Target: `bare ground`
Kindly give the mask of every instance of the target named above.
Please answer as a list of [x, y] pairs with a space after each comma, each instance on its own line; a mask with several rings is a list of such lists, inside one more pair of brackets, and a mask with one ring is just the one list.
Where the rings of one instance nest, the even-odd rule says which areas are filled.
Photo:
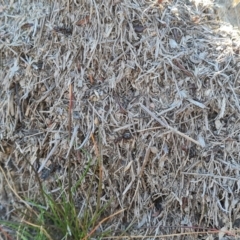
[[[108, 228], [116, 235], [130, 225], [129, 236], [155, 236], [193, 232], [188, 236], [173, 236], [169, 239], [222, 239], [240, 239], [239, 231], [240, 185], [240, 107], [239, 103], [240, 43], [239, 31], [227, 23], [221, 22], [217, 13], [220, 8], [211, 1], [159, 1], [159, 5], [151, 1], [108, 0], [104, 1], [14, 1], [9, 4], [0, 6], [0, 44], [2, 52], [0, 119], [1, 202], [1, 217], [11, 217], [8, 211], [14, 211], [23, 197], [33, 198], [39, 195], [33, 170], [28, 163], [32, 163], [47, 189], [60, 194], [56, 179], [61, 180], [64, 187], [68, 184], [66, 176], [68, 161], [72, 162], [72, 178], [74, 183], [80, 178], [89, 160], [81, 150], [90, 153], [93, 167], [76, 194], [76, 204], [79, 209], [84, 206], [90, 177], [96, 174], [93, 193], [97, 196], [98, 176], [93, 170], [97, 160], [96, 147], [91, 139], [95, 139], [102, 159], [102, 204], [113, 198], [107, 216], [121, 209], [127, 209], [103, 226], [100, 230]], [[204, 232], [204, 228], [222, 230], [224, 232], [196, 234], [198, 230]], [[96, 204], [94, 196], [91, 203], [93, 208]]]

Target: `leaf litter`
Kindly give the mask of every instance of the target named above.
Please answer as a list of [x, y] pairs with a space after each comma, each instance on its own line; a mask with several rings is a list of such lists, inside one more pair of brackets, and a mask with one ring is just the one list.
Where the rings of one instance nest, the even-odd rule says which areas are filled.
[[[90, 135], [99, 141], [103, 161], [102, 200], [112, 198], [111, 207], [111, 215], [122, 209], [126, 210], [101, 227], [112, 229], [115, 236], [127, 225], [132, 226], [127, 232], [132, 236], [157, 236], [169, 234], [182, 234], [192, 232], [188, 239], [209, 239], [209, 234], [197, 234], [192, 226], [202, 229], [219, 229], [219, 239], [237, 239], [239, 228], [234, 227], [239, 222], [240, 190], [239, 166], [240, 162], [239, 103], [240, 35], [238, 30], [219, 20], [213, 1], [111, 1], [93, 1], [87, 3], [72, 1], [45, 2], [28, 1], [20, 7], [15, 0], [8, 6], [0, 6], [1, 22], [0, 32], [1, 60], [0, 148], [1, 178], [8, 176], [8, 183], [14, 184], [14, 188], [4, 186], [0, 187], [9, 194], [1, 203], [2, 208], [10, 209], [6, 199], [11, 202], [11, 211], [20, 206], [9, 189], [14, 189], [20, 196], [24, 191], [30, 196], [36, 196], [38, 190], [34, 178], [34, 173], [28, 162], [34, 166], [49, 190], [59, 189], [55, 179], [61, 179], [67, 185], [66, 170], [69, 158], [71, 161], [73, 182], [79, 179], [84, 170], [88, 160], [82, 157], [79, 151], [83, 149], [91, 155], [94, 165], [98, 162]], [[86, 177], [81, 190], [87, 189], [89, 176]], [[83, 199], [87, 192], [78, 192], [76, 198]], [[9, 168], [9, 161], [13, 162], [14, 168]], [[189, 229], [180, 227], [181, 223], [187, 225]], [[58, 166], [55, 172], [50, 163]], [[51, 174], [41, 172], [48, 168]], [[74, 97], [69, 99], [70, 88]], [[97, 192], [97, 186], [93, 191]]]

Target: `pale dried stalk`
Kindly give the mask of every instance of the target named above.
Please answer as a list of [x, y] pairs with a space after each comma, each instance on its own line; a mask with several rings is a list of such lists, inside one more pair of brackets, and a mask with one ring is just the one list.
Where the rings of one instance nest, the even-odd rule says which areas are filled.
[[197, 145], [202, 147], [200, 143], [192, 138], [181, 132], [173, 128], [166, 123], [165, 123], [160, 119], [156, 117], [157, 116], [142, 104], [140, 103], [141, 108], [146, 112], [153, 118], [158, 122], [164, 127], [179, 135], [192, 142], [196, 144]]

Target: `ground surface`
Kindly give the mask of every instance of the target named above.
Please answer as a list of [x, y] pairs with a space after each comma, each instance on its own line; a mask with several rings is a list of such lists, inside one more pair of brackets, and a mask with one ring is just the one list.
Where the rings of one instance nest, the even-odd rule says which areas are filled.
[[[116, 0], [96, 1], [53, 1], [13, 1], [7, 7], [1, 7], [0, 42], [2, 53], [0, 124], [1, 198], [1, 217], [14, 210], [18, 200], [10, 187], [21, 197], [35, 198], [38, 194], [35, 175], [28, 162], [33, 164], [47, 189], [60, 195], [56, 179], [60, 179], [63, 185], [68, 184], [66, 177], [67, 161], [71, 161], [72, 181], [78, 181], [88, 161], [82, 150], [92, 158], [92, 170], [97, 161], [96, 151], [90, 134], [97, 144], [102, 160], [102, 204], [112, 198], [108, 216], [121, 209], [127, 209], [102, 227], [111, 229], [114, 236], [131, 224], [128, 235], [149, 236], [197, 231], [192, 228], [179, 228], [179, 226], [195, 227], [224, 230], [223, 234], [193, 234], [187, 237], [175, 237], [175, 239], [214, 239], [214, 235], [222, 239], [238, 239], [238, 232], [226, 232], [239, 229], [240, 187], [240, 108], [239, 101], [240, 33], [218, 16], [220, 6], [210, 1], [159, 1], [159, 5], [149, 1], [120, 1]], [[79, 209], [84, 205], [90, 177], [97, 173], [91, 170], [75, 196]], [[97, 174], [93, 183], [93, 195], [97, 193], [98, 179]], [[96, 203], [93, 196], [91, 204], [94, 209]]]

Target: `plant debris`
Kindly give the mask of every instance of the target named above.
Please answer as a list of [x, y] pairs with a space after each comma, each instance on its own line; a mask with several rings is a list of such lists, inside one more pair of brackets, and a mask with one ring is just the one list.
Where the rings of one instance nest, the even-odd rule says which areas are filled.
[[83, 26], [89, 23], [90, 17], [91, 16], [86, 16], [85, 18], [81, 19], [78, 21], [76, 23], [77, 26]]
[[[21, 198], [36, 198], [39, 194], [35, 173], [29, 163], [35, 166], [41, 179], [46, 190], [59, 194], [59, 183], [63, 183], [62, 190], [68, 185], [67, 171], [70, 171], [73, 184], [80, 180], [91, 158], [90, 173], [86, 175], [74, 198], [78, 209], [83, 209], [87, 200], [93, 209], [112, 199], [108, 216], [112, 216], [111, 221], [103, 221], [94, 227], [111, 230], [113, 235], [123, 228], [124, 222], [134, 223], [128, 229], [128, 236], [161, 236], [165, 234], [180, 234], [179, 222], [186, 227], [182, 234], [188, 233], [188, 239], [213, 239], [216, 231], [197, 235], [196, 230], [187, 230], [187, 226], [197, 226], [201, 229], [223, 229], [219, 236], [223, 239], [237, 239], [240, 235], [231, 228], [239, 228], [240, 184], [239, 180], [240, 160], [240, 122], [240, 89], [240, 34], [238, 29], [223, 21], [219, 21], [218, 6], [211, 1], [143, 1], [80, 1], [58, 1], [51, 3], [31, 0], [20, 8], [18, 1], [12, 0], [9, 6], [0, 6], [0, 14], [5, 15], [0, 20], [0, 44], [3, 52], [0, 64], [1, 70], [0, 103], [0, 188], [7, 192], [8, 200], [0, 199], [0, 205], [4, 208], [10, 207], [8, 217], [17, 219], [14, 213]], [[90, 180], [93, 184], [92, 191], [100, 200], [89, 198], [87, 189]], [[152, 215], [151, 204], [155, 206], [157, 213]], [[14, 167], [6, 168], [11, 161]], [[97, 192], [100, 183], [102, 192]], [[93, 168], [101, 162], [99, 169]], [[151, 198], [154, 192], [157, 198]], [[119, 209], [126, 209], [123, 214]], [[57, 171], [51, 166], [57, 166]]]

